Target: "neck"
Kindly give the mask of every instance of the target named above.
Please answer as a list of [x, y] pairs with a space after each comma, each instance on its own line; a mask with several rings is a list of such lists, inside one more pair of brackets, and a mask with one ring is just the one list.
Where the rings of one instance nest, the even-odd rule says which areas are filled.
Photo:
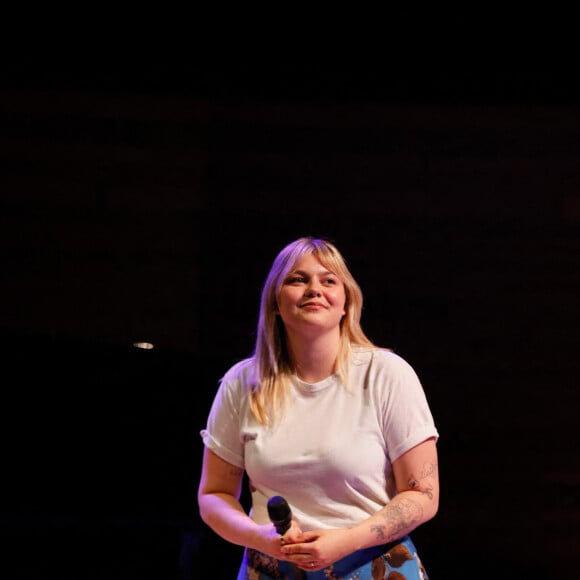
[[340, 335], [338, 331], [326, 334], [320, 335], [315, 338], [305, 340], [303, 336], [299, 339], [287, 334], [287, 339], [290, 357], [298, 377], [306, 382], [313, 383], [324, 379], [331, 375], [335, 372], [336, 364], [340, 342]]

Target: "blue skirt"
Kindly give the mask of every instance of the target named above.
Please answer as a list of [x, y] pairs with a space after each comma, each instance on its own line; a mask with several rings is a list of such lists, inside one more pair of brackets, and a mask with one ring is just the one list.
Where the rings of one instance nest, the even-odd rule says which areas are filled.
[[252, 549], [247, 548], [236, 580], [428, 580], [428, 576], [418, 556], [417, 551], [410, 537], [406, 536], [395, 542], [370, 548], [355, 552], [325, 568], [314, 572], [304, 571], [287, 561], [278, 560]]

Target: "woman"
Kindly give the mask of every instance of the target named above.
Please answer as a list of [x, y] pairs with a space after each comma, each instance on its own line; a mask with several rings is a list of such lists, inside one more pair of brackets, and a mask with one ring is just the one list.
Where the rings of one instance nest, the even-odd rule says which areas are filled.
[[[254, 355], [230, 368], [222, 379], [202, 435], [205, 446], [198, 497], [201, 519], [225, 540], [246, 548], [238, 579], [303, 578], [428, 578], [408, 533], [437, 514], [439, 495], [436, 442], [438, 434], [421, 384], [411, 366], [391, 351], [377, 347], [365, 335], [360, 325], [363, 300], [361, 290], [349, 271], [343, 257], [331, 242], [306, 236], [289, 244], [277, 255], [263, 287]], [[280, 536], [268, 515], [268, 499], [281, 495], [291, 508], [292, 526]], [[250, 485], [252, 508], [248, 516], [239, 501], [245, 469]]]

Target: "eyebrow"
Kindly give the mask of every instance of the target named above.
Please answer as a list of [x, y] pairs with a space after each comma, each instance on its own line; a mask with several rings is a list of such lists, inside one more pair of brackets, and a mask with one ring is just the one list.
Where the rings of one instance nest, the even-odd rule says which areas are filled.
[[[309, 273], [303, 270], [293, 270], [288, 273], [288, 276], [297, 274], [304, 275], [309, 275]], [[329, 270], [325, 270], [321, 272], [317, 272], [316, 275], [320, 275], [324, 276], [329, 275], [333, 276], [337, 276], [338, 275]]]

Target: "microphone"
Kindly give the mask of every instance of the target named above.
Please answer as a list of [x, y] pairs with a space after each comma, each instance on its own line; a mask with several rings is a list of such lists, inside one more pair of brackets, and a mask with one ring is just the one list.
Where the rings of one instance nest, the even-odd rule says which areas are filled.
[[272, 496], [267, 503], [267, 508], [269, 517], [272, 522], [273, 523], [278, 534], [283, 535], [291, 526], [292, 512], [287, 502], [282, 496]]

